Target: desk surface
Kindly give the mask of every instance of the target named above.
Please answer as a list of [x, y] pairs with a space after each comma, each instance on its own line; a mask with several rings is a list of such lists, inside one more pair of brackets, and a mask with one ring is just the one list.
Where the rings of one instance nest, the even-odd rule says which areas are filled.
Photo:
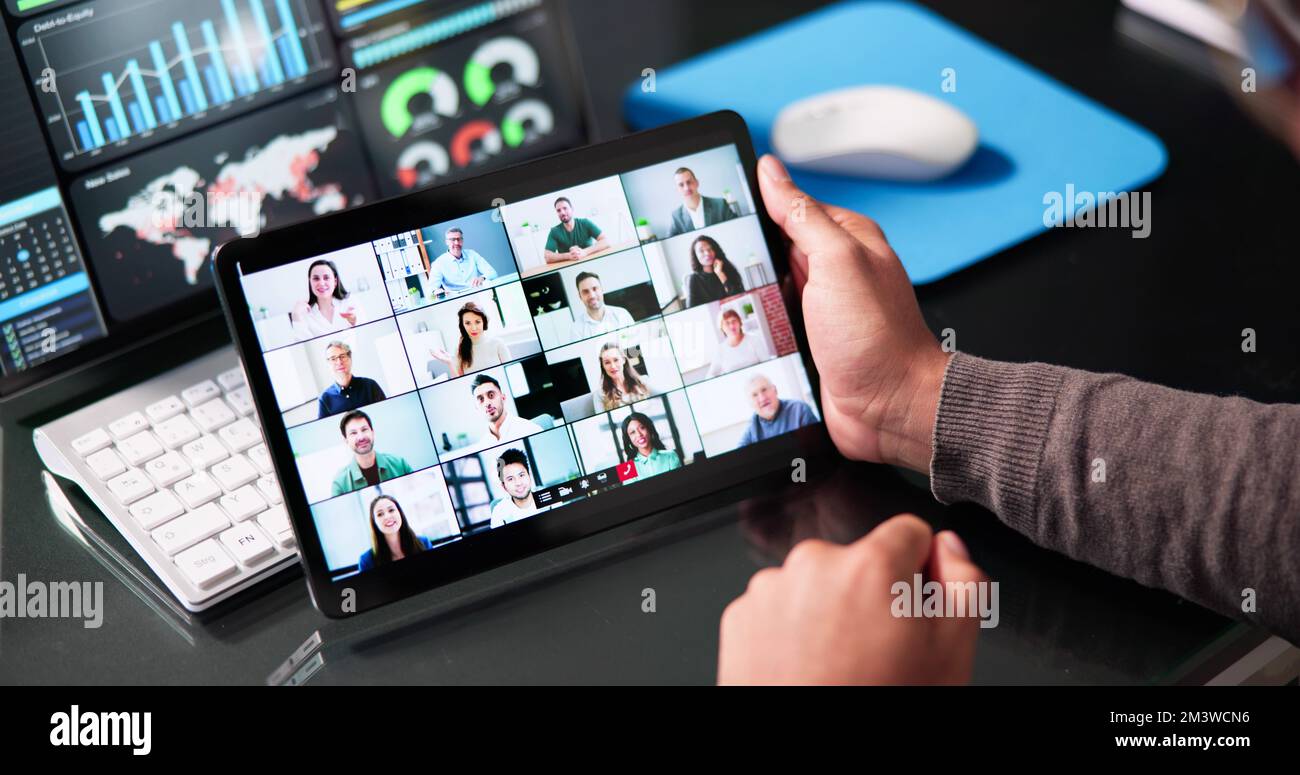
[[[46, 502], [30, 431], [38, 423], [222, 341], [224, 326], [214, 320], [156, 347], [121, 358], [87, 376], [63, 380], [4, 408], [0, 426], [0, 579], [105, 581], [105, 625], [92, 631], [71, 620], [0, 620], [0, 682], [134, 683], [262, 682], [314, 633], [323, 640], [324, 665], [312, 682], [712, 682], [715, 673], [718, 617], [758, 567], [775, 561], [797, 536], [820, 535], [847, 540], [899, 510], [916, 512], [939, 528], [960, 529], [975, 558], [1001, 586], [1002, 623], [983, 633], [977, 657], [977, 682], [1117, 683], [1159, 681], [1177, 677], [1240, 631], [1215, 614], [1038, 548], [978, 507], [937, 505], [920, 484], [881, 467], [854, 465], [824, 475], [797, 499], [775, 495], [711, 509], [645, 536], [637, 526], [346, 623], [330, 622], [312, 610], [300, 577], [290, 573], [232, 607], [192, 622], [176, 617], [56, 522]], [[1300, 401], [1300, 319], [1295, 314], [1294, 290], [1300, 283], [1290, 211], [1300, 198], [1300, 165], [1241, 114], [1217, 85], [1116, 32], [1116, 7], [1086, 0], [1046, 4], [934, 2], [939, 12], [1152, 129], [1168, 143], [1169, 172], [1153, 186], [1153, 230], [1144, 241], [1113, 230], [1063, 230], [1043, 236], [920, 291], [922, 306], [932, 329], [953, 328], [962, 350], [995, 358], [1050, 361], [1089, 369], [1116, 371], [1182, 388], [1277, 401]], [[573, 3], [601, 136], [621, 133], [620, 91], [646, 67], [662, 66], [800, 12], [795, 3], [658, 3], [652, 16], [625, 0], [579, 0]], [[1243, 327], [1257, 330], [1258, 352], [1240, 352]], [[587, 553], [599, 558], [548, 576], [548, 570]], [[642, 612], [642, 589], [655, 588], [656, 613]]]

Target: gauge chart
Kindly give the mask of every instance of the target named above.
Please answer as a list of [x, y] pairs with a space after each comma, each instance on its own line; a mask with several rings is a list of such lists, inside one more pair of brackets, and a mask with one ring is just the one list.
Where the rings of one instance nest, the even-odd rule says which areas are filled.
[[68, 169], [83, 168], [196, 129], [201, 125], [259, 105], [265, 97], [303, 88], [331, 75], [332, 57], [323, 46], [324, 23], [317, 8], [301, 0], [138, 0], [126, 3], [100, 0], [60, 14], [57, 24], [44, 17], [27, 21], [18, 34], [60, 162]]

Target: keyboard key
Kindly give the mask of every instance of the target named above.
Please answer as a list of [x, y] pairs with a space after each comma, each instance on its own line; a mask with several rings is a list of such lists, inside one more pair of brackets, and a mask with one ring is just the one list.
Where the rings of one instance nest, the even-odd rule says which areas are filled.
[[229, 521], [215, 504], [207, 504], [174, 519], [151, 532], [153, 539], [168, 555], [173, 555], [219, 533], [231, 525]]
[[236, 572], [237, 566], [216, 541], [208, 540], [175, 556], [175, 563], [192, 583], [199, 588], [208, 588], [220, 580]]
[[274, 474], [267, 474], [260, 477], [257, 481], [257, 488], [264, 499], [270, 504], [277, 505], [282, 503], [282, 497], [279, 486]]
[[267, 510], [257, 517], [257, 521], [281, 546], [288, 547], [294, 545], [294, 538], [292, 530], [287, 514], [283, 506], [276, 506]]
[[148, 427], [149, 423], [143, 414], [137, 411], [116, 420], [108, 425], [109, 432], [116, 439], [121, 440], [133, 435]]
[[220, 534], [220, 541], [225, 547], [236, 559], [242, 565], [249, 566], [274, 553], [275, 547], [260, 528], [252, 522], [234, 526]]
[[273, 472], [273, 465], [270, 457], [269, 452], [264, 444], [259, 443], [248, 451], [248, 455], [250, 459], [262, 474], [269, 474]]
[[105, 480], [117, 475], [126, 470], [121, 458], [111, 449], [103, 449], [86, 457], [85, 462], [99, 480]]
[[232, 390], [226, 395], [226, 399], [229, 403], [239, 414], [247, 416], [253, 414], [255, 409], [249, 389], [245, 386]]
[[242, 367], [236, 367], [217, 375], [217, 381], [224, 390], [230, 391], [244, 384], [246, 380]]
[[194, 408], [191, 412], [191, 417], [205, 433], [211, 432], [234, 421], [237, 417], [232, 409], [222, 400], [218, 398]]
[[173, 395], [145, 407], [145, 413], [152, 422], [156, 424], [175, 416], [185, 410], [185, 405], [177, 396]]
[[176, 449], [200, 436], [200, 432], [187, 415], [181, 414], [156, 425], [154, 429], [163, 444], [170, 449]]
[[[241, 418], [235, 422], [220, 429], [218, 433], [219, 438], [234, 452], [241, 452], [255, 445], [259, 445], [262, 440], [260, 429], [248, 419]], [[270, 471], [268, 458], [268, 466], [262, 473]], [[265, 453], [265, 447], [261, 446], [263, 453]]]
[[155, 493], [129, 506], [129, 513], [144, 530], [151, 530], [184, 512], [184, 507], [180, 502], [171, 492], [164, 490]]
[[220, 390], [213, 380], [204, 380], [204, 381], [183, 390], [181, 394], [182, 400], [192, 408], [211, 400], [220, 396]]
[[222, 460], [226, 459], [229, 455], [226, 449], [215, 436], [206, 435], [183, 446], [180, 451], [188, 458], [195, 468], [205, 469]]
[[167, 487], [191, 475], [193, 471], [188, 462], [179, 454], [173, 451], [168, 451], [163, 455], [148, 462], [144, 467], [146, 472], [158, 487]]
[[164, 450], [161, 444], [153, 434], [147, 431], [142, 431], [118, 443], [117, 450], [130, 465], [138, 466], [162, 454]]
[[221, 488], [217, 484], [208, 474], [201, 471], [181, 481], [172, 489], [189, 508], [194, 509], [216, 498], [222, 494]]
[[127, 472], [106, 481], [106, 485], [111, 493], [120, 500], [123, 504], [128, 505], [154, 491], [154, 486], [144, 474], [137, 470], [128, 470]]
[[258, 476], [257, 470], [241, 455], [235, 455], [215, 465], [209, 470], [212, 475], [228, 493], [256, 480]]
[[79, 455], [84, 457], [108, 446], [113, 440], [103, 428], [97, 428], [71, 441], [73, 449]]
[[242, 521], [266, 509], [267, 504], [252, 485], [246, 485], [224, 495], [218, 500], [222, 508], [233, 521]]

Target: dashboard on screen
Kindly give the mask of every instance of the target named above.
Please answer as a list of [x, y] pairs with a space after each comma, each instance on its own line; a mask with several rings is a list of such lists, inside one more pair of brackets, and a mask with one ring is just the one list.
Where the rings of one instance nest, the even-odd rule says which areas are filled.
[[0, 396], [32, 383], [40, 376], [120, 344], [125, 334], [157, 321], [178, 321], [215, 308], [209, 265], [214, 248], [228, 239], [298, 222], [586, 142], [584, 99], [559, 1], [433, 2], [405, 0], [5, 0], [6, 40], [0, 44], [0, 150], [6, 173], [0, 181]]

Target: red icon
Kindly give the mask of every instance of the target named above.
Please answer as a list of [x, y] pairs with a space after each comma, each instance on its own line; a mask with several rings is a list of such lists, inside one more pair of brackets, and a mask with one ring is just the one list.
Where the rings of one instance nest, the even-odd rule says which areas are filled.
[[616, 468], [617, 474], [621, 482], [636, 478], [637, 474], [636, 466], [634, 460], [619, 464]]

